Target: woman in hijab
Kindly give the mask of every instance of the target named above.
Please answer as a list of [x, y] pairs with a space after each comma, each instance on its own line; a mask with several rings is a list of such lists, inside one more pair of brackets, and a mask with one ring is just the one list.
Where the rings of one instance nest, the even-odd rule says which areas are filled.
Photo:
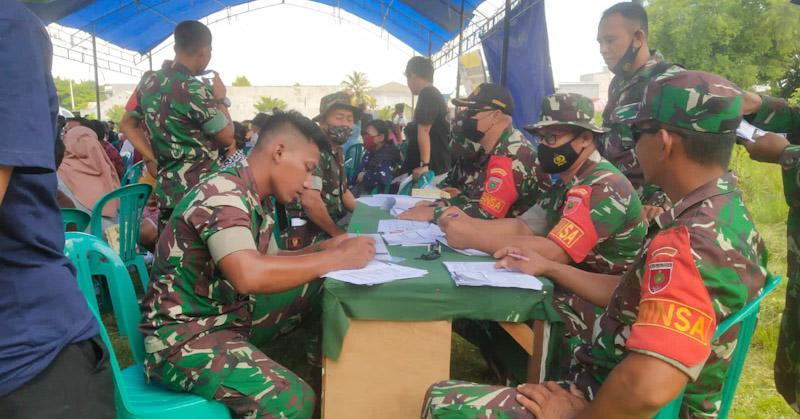
[[374, 145], [374, 150], [368, 151], [364, 154], [361, 165], [361, 170], [355, 179], [356, 192], [370, 194], [376, 187], [378, 193], [383, 193], [384, 189], [389, 185], [394, 177], [395, 168], [399, 164], [401, 157], [399, 150], [390, 138], [391, 125], [388, 121], [372, 120], [365, 125], [365, 144], [368, 142]]
[[[120, 187], [120, 181], [115, 168], [99, 141], [95, 132], [87, 127], [79, 126], [72, 128], [65, 133], [63, 141], [65, 149], [63, 160], [58, 169], [59, 189], [75, 203], [76, 207], [90, 213], [97, 201], [106, 194]], [[110, 223], [114, 223], [118, 214], [118, 200], [113, 200], [103, 208], [102, 215]]]

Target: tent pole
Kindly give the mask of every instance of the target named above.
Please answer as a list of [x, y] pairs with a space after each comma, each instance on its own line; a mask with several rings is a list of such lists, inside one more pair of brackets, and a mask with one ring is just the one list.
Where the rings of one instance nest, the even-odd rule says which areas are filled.
[[148, 52], [148, 54], [149, 70], [151, 71], [153, 70], [152, 57], [152, 51]]
[[96, 27], [93, 26], [92, 37], [93, 60], [94, 66], [95, 88], [96, 95], [97, 113], [97, 119], [101, 121], [100, 96], [100, 92], [98, 70], [97, 50], [96, 45]]
[[[460, 19], [459, 39], [458, 48], [458, 60], [460, 60], [462, 53], [463, 28], [464, 26], [464, 0], [461, 0], [460, 5], [459, 19]], [[458, 98], [459, 96], [461, 80], [461, 72], [457, 65], [457, 77], [456, 84], [455, 97]]]
[[510, 24], [511, 0], [506, 0], [505, 3], [504, 30], [504, 34], [502, 51], [501, 66], [501, 85], [506, 87], [507, 83], [508, 50], [509, 48], [509, 36]]
[[432, 46], [431, 35], [431, 31], [428, 31], [428, 58], [430, 59], [432, 55]]

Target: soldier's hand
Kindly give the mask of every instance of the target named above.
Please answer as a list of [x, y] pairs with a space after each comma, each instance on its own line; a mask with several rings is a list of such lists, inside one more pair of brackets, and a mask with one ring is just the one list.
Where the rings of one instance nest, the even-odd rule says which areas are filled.
[[220, 77], [218, 72], [214, 71], [214, 76], [212, 84], [212, 91], [215, 99], [223, 99], [227, 96], [227, 92], [226, 87]]
[[461, 192], [459, 189], [452, 187], [445, 187], [440, 190], [449, 194], [451, 198], [455, 197], [461, 194]]
[[342, 234], [337, 236], [330, 239], [324, 241], [319, 244], [319, 250], [328, 250], [337, 248], [342, 242], [352, 237], [347, 234]]
[[456, 249], [465, 249], [470, 247], [470, 238], [475, 230], [470, 227], [468, 221], [455, 219], [448, 222], [447, 226], [442, 228], [442, 230], [446, 235], [448, 245]]
[[412, 171], [412, 175], [414, 184], [416, 187], [416, 183], [421, 175], [429, 171], [428, 166], [424, 166], [422, 167], [418, 167]]
[[374, 239], [370, 237], [361, 236], [344, 240], [334, 249], [341, 254], [339, 259], [341, 263], [340, 269], [359, 269], [364, 267], [374, 258], [375, 248], [375, 243]]
[[421, 200], [415, 204], [414, 207], [431, 207], [436, 206], [436, 205], [435, 201]]
[[749, 115], [757, 112], [760, 108], [762, 104], [762, 100], [761, 96], [753, 92], [746, 91], [743, 96], [743, 100], [741, 110], [743, 115]]
[[568, 419], [574, 417], [588, 406], [589, 402], [585, 398], [581, 392], [572, 384], [570, 384], [570, 391], [566, 390], [556, 383], [551, 381], [540, 384], [525, 384], [517, 387], [518, 394], [516, 398], [518, 402], [530, 412], [538, 419]]
[[157, 164], [155, 160], [146, 160], [145, 163], [145, 167], [152, 177], [153, 175], [154, 179], [157, 175]]
[[642, 206], [641, 217], [647, 224], [650, 224], [652, 221], [654, 219], [665, 211], [661, 206], [647, 205], [646, 204]]
[[493, 255], [496, 260], [496, 267], [517, 270], [530, 275], [545, 275], [554, 262], [542, 256], [534, 250], [526, 248], [519, 248], [510, 246], [499, 250]]
[[433, 219], [434, 207], [432, 206], [416, 206], [398, 215], [397, 219], [420, 221], [430, 221]]
[[439, 226], [443, 229], [447, 227], [451, 223], [455, 221], [467, 221], [471, 218], [460, 208], [455, 206], [452, 206], [443, 211], [438, 221]]
[[755, 142], [745, 141], [743, 144], [752, 159], [757, 161], [769, 163], [776, 163], [784, 149], [790, 144], [788, 140], [782, 136], [772, 133], [768, 133], [763, 136], [756, 138]]

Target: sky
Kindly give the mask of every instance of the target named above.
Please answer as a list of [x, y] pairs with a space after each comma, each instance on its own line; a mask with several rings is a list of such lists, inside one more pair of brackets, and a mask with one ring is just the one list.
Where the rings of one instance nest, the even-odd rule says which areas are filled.
[[[376, 26], [346, 12], [337, 13], [333, 8], [309, 1], [289, 0], [285, 4], [246, 13], [210, 25], [213, 36], [213, 55], [209, 67], [219, 72], [226, 83], [231, 83], [236, 76], [245, 75], [253, 85], [337, 85], [353, 70], [365, 73], [372, 87], [393, 81], [405, 84], [403, 73], [406, 62], [413, 54], [412, 49]], [[601, 71], [604, 64], [597, 48], [596, 32], [601, 12], [619, 0], [545, 0], [551, 62], [556, 83], [578, 81], [581, 74]], [[53, 76], [81, 80], [94, 80], [92, 67], [57, 57], [53, 61]], [[435, 83], [443, 93], [453, 92], [456, 79], [456, 62], [452, 61], [436, 71]], [[137, 83], [137, 78], [101, 69], [99, 75], [100, 83]], [[173, 55], [171, 43], [164, 43], [153, 56], [154, 68]], [[485, 0], [478, 10], [489, 16], [503, 6], [505, 0]], [[271, 4], [266, 0], [262, 0], [260, 4]]]

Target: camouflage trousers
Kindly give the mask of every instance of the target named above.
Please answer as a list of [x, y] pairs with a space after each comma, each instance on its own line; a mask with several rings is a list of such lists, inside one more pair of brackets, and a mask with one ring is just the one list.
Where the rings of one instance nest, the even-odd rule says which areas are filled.
[[424, 419], [455, 419], [459, 418], [504, 419], [532, 419], [536, 417], [516, 401], [517, 390], [511, 387], [507, 387], [477, 384], [468, 382], [451, 380], [433, 384], [427, 391], [421, 416]]
[[800, 208], [794, 207], [790, 209], [787, 225], [787, 246], [788, 252], [787, 283], [785, 306], [782, 317], [774, 370], [776, 387], [779, 392], [795, 411], [800, 412]]
[[235, 417], [250, 418], [310, 418], [314, 412], [315, 398], [313, 390], [301, 379], [292, 372], [266, 356], [241, 334], [231, 330], [221, 330], [189, 341], [171, 354], [148, 354], [145, 360], [145, 371], [149, 379], [158, 381], [173, 390], [191, 392], [207, 399], [217, 400], [223, 403], [233, 412]]
[[[551, 340], [558, 339], [553, 345], [554, 350], [548, 351], [547, 374], [548, 379], [559, 380], [567, 376], [576, 348], [583, 343], [591, 341], [593, 326], [598, 317], [604, 310], [576, 296], [572, 292], [556, 286], [553, 298], [553, 307], [560, 316], [562, 323], [551, 323]], [[523, 383], [527, 381], [528, 354], [496, 322], [469, 320], [456, 320], [453, 325], [453, 329], [464, 338], [478, 347], [492, 370], [503, 380], [509, 383]]]

